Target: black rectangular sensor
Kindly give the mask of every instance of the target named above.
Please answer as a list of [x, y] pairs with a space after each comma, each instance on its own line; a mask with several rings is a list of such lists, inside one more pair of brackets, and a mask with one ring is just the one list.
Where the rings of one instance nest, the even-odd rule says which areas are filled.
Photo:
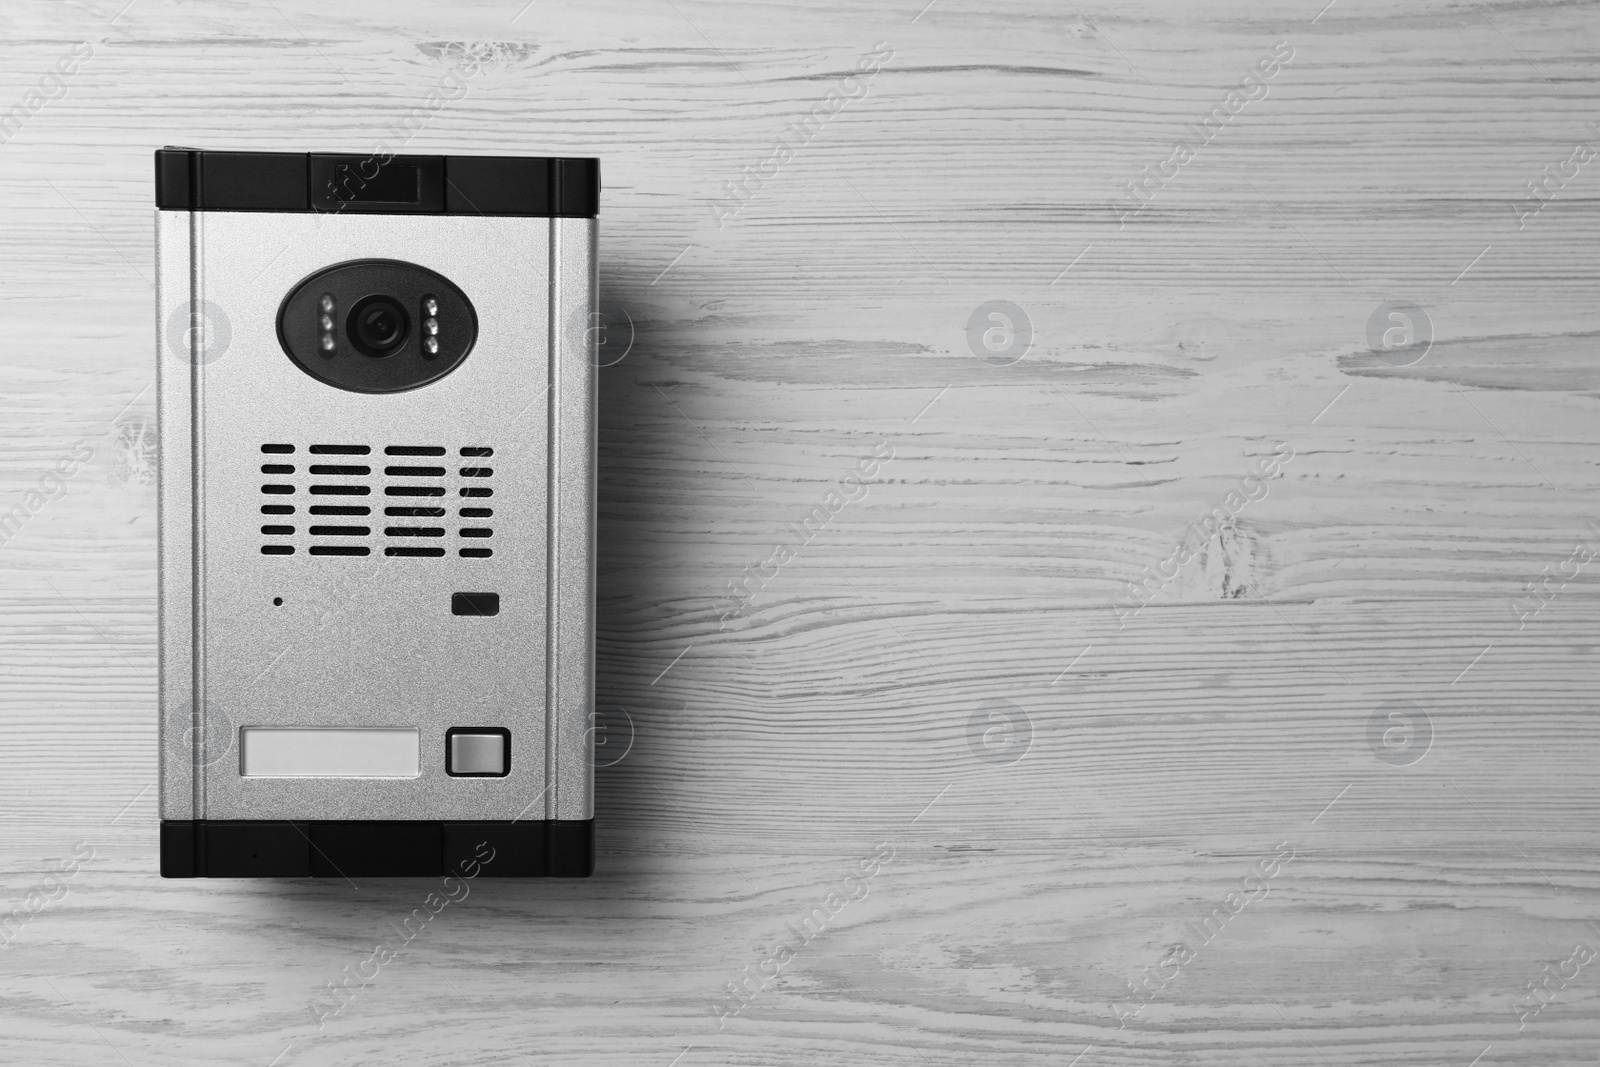
[[356, 167], [341, 163], [335, 165], [335, 184], [342, 190], [348, 190], [352, 201], [360, 203], [415, 204], [419, 201], [420, 179], [419, 169], [413, 165], [393, 163], [383, 167], [378, 167], [370, 180], [362, 181]]
[[443, 211], [444, 170], [442, 157], [390, 157], [386, 161], [380, 156], [339, 156], [312, 153], [309, 157], [309, 191], [311, 208], [318, 211], [362, 211], [435, 213]]
[[476, 592], [457, 592], [452, 595], [451, 607], [453, 616], [496, 616], [499, 612], [499, 597], [498, 593]]

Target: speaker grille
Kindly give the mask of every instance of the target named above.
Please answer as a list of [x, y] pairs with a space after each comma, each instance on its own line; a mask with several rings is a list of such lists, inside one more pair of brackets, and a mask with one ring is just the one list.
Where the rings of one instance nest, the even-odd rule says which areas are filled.
[[[260, 526], [263, 556], [292, 556], [302, 550], [310, 556], [370, 556], [380, 549], [386, 557], [437, 559], [451, 554], [470, 559], [492, 557], [494, 470], [488, 463], [495, 451], [489, 446], [464, 446], [452, 451], [441, 445], [387, 445], [382, 448], [383, 463], [358, 459], [374, 455], [374, 445], [313, 443], [304, 448], [311, 457], [343, 457], [299, 465], [292, 460], [299, 447], [291, 443], [265, 443], [259, 450], [274, 460], [260, 464], [262, 502], [259, 514], [273, 517]], [[302, 506], [308, 525], [297, 524]]]

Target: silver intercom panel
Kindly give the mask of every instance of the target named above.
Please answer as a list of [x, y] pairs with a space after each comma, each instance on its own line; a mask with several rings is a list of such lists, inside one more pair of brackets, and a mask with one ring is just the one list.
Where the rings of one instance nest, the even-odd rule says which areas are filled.
[[246, 153], [164, 149], [156, 153], [160, 447], [161, 874], [169, 877], [438, 875], [471, 858], [490, 876], [588, 876], [593, 864], [592, 754], [595, 434], [594, 330], [599, 172], [595, 159]]

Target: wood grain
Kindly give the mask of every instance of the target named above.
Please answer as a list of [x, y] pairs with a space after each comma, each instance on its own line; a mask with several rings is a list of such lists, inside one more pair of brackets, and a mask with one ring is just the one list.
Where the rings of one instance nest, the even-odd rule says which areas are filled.
[[[1586, 5], [1297, 3], [921, 6], [486, 3], [58, 4], [21, 0], [0, 13], [0, 114], [79, 40], [96, 54], [0, 151], [4, 182], [2, 511], [83, 440], [95, 457], [0, 550], [0, 867], [9, 911], [80, 841], [95, 854], [0, 952], [4, 1059], [35, 1064], [725, 1063], [1586, 1065], [1597, 1058], [1600, 971], [1583, 970], [1519, 1031], [1513, 1001], [1578, 942], [1600, 943], [1594, 564], [1520, 628], [1512, 600], [1596, 533], [1597, 162], [1518, 228], [1524, 185], [1596, 137], [1596, 17]], [[634, 322], [627, 357], [601, 372], [600, 696], [636, 728], [627, 758], [599, 772], [600, 870], [587, 884], [478, 884], [320, 1030], [307, 1003], [421, 902], [429, 884], [162, 883], [156, 871], [150, 152], [155, 145], [366, 150], [420, 100], [469, 42], [493, 46], [487, 71], [411, 140], [413, 151], [588, 153], [603, 157], [602, 289]], [[1282, 40], [1295, 58], [1132, 219], [1118, 226], [1121, 192]], [[1280, 441], [1295, 457], [1136, 615], [1119, 619], [1111, 605]], [[895, 857], [721, 1030], [716, 1012], [736, 982], [880, 843]], [[726, 589], [882, 442], [895, 457], [732, 619]], [[882, 41], [894, 56], [719, 229], [718, 198]], [[1391, 367], [1367, 348], [1368, 316], [1393, 299], [1423, 306], [1436, 340], [1419, 363]], [[994, 367], [968, 349], [967, 318], [990, 299], [1022, 307], [1035, 339], [1019, 363]], [[1281, 841], [1296, 858], [1208, 944], [1191, 931]], [[1379, 759], [1370, 720], [1398, 707], [1427, 717], [1427, 753], [1409, 766]], [[1135, 1017], [1128, 989], [1182, 942], [1197, 954]], [[979, 758], [994, 709], [1017, 720], [993, 762]]]

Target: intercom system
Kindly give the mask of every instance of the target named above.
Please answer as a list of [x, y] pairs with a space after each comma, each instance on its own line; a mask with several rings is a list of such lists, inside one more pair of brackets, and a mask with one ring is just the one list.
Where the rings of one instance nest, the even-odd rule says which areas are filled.
[[307, 876], [340, 878], [445, 874], [470, 857], [487, 876], [588, 876], [593, 869], [593, 676], [596, 256], [599, 172], [596, 159], [227, 152], [164, 148], [156, 153], [158, 296], [161, 875], [169, 877]]

